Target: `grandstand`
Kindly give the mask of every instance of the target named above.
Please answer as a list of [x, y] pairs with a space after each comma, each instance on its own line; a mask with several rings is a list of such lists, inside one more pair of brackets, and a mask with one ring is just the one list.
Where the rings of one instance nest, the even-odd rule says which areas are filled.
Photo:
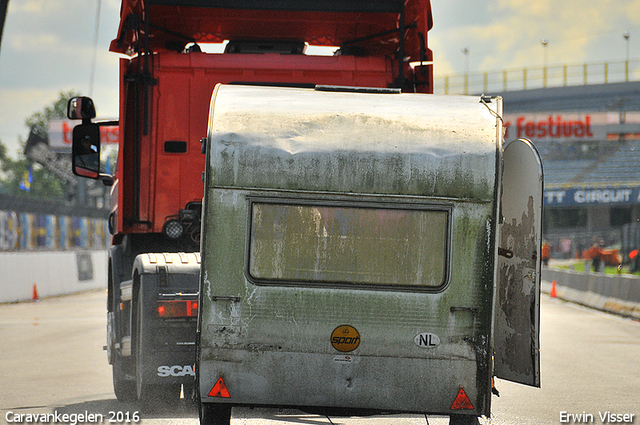
[[552, 246], [552, 256], [570, 258], [595, 243], [614, 245], [624, 242], [622, 255], [640, 246], [640, 240], [622, 241], [623, 227], [635, 226], [640, 220], [640, 82], [632, 82], [547, 88], [499, 93], [504, 99], [504, 114], [508, 140], [526, 136], [532, 141], [541, 155], [544, 172], [544, 237]]

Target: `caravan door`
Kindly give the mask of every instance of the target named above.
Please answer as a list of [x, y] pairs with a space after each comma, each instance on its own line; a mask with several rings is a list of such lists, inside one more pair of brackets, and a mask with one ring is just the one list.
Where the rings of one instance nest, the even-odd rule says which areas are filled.
[[496, 292], [494, 339], [495, 347], [495, 376], [508, 380], [536, 387], [540, 386], [539, 329], [540, 300], [541, 234], [543, 179], [541, 160], [538, 153], [529, 140], [519, 139], [509, 143], [504, 149], [501, 200], [502, 222], [500, 228], [498, 251], [498, 276]]

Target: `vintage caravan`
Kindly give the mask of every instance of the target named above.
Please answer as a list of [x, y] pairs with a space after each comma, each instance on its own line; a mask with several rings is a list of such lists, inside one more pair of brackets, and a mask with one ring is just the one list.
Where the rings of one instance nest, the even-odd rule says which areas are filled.
[[313, 89], [220, 85], [213, 92], [207, 137], [202, 226], [197, 371], [201, 423], [229, 424], [232, 406], [281, 406], [328, 414], [373, 414], [405, 412], [451, 416], [451, 424], [477, 423], [477, 416], [489, 415], [494, 376], [539, 387], [539, 303], [542, 172], [538, 154], [526, 139], [504, 143], [501, 98], [407, 94], [398, 90], [319, 87]]

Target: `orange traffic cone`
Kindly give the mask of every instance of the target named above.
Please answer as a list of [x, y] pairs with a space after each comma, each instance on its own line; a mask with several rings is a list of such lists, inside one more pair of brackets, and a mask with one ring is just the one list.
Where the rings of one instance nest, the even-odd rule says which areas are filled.
[[33, 285], [32, 297], [32, 301], [38, 301], [39, 299], [38, 293], [37, 290], [37, 286], [35, 282]]
[[557, 297], [556, 286], [556, 280], [552, 281], [552, 287], [550, 292], [550, 296], [551, 298], [555, 298]]

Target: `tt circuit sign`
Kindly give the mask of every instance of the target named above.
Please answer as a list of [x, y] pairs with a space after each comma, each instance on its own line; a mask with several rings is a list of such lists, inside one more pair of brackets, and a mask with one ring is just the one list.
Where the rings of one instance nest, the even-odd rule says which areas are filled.
[[544, 190], [544, 206], [565, 206], [622, 205], [627, 205], [640, 204], [640, 187], [618, 187], [614, 188], [570, 189]]

